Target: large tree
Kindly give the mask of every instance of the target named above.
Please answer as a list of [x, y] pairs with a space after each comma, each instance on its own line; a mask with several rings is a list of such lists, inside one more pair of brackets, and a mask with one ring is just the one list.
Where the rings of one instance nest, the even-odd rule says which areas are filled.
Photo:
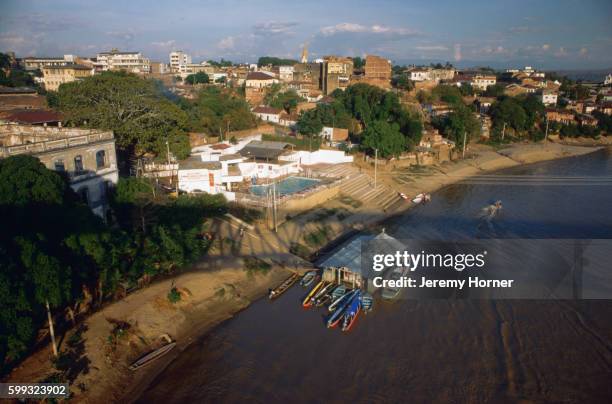
[[57, 95], [57, 108], [66, 114], [68, 124], [110, 130], [114, 130], [118, 147], [129, 150], [134, 150], [137, 154], [150, 153], [166, 157], [166, 141], [169, 141], [171, 151], [180, 159], [188, 156], [190, 151], [187, 133], [187, 116], [180, 108], [164, 96], [156, 82], [140, 78], [132, 74], [121, 72], [106, 72], [78, 81], [62, 84]]
[[399, 131], [399, 126], [396, 124], [390, 124], [384, 121], [376, 120], [371, 123], [365, 130], [362, 135], [363, 140], [362, 147], [371, 153], [378, 149], [378, 155], [385, 158], [395, 156], [399, 156], [406, 148], [406, 139], [403, 134]]

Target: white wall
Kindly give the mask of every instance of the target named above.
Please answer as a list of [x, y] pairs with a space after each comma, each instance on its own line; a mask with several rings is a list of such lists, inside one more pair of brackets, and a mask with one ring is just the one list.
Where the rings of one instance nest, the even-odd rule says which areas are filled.
[[319, 150], [314, 152], [303, 151], [299, 151], [286, 156], [279, 157], [280, 160], [289, 161], [295, 161], [302, 165], [311, 165], [324, 163], [329, 164], [336, 164], [352, 162], [353, 160], [353, 156], [347, 155], [342, 151], [332, 150]]

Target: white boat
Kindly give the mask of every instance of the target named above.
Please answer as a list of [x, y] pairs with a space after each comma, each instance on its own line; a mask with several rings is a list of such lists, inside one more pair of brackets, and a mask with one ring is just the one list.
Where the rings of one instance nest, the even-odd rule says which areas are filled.
[[417, 195], [412, 200], [413, 203], [418, 204], [428, 202], [431, 200], [431, 195], [426, 193], [421, 193]]

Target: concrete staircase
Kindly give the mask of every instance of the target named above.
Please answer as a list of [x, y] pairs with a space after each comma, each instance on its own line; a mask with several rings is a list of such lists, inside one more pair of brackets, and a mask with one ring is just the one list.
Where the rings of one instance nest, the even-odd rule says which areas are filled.
[[383, 210], [387, 210], [395, 205], [398, 201], [402, 200], [395, 191], [392, 190], [380, 183], [374, 188], [374, 180], [366, 174], [360, 173], [362, 174], [357, 173], [343, 182], [341, 186], [341, 193], [342, 193], [362, 202], [364, 205], [377, 207]]

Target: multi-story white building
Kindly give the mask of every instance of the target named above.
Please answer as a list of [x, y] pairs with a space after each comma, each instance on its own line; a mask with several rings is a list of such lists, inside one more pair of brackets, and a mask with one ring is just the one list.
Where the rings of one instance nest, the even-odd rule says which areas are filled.
[[178, 73], [182, 73], [186, 71], [187, 65], [192, 64], [192, 57], [183, 51], [179, 50], [180, 51], [172, 51], [169, 55], [170, 68], [172, 72]]
[[543, 89], [544, 90], [539, 91], [538, 93], [538, 97], [541, 102], [545, 105], [548, 106], [552, 105], [556, 105], [558, 97], [557, 93], [555, 91]]
[[420, 68], [416, 68], [410, 71], [410, 79], [413, 81], [426, 81], [431, 79], [431, 74], [429, 70]]
[[294, 70], [293, 66], [279, 66], [279, 79], [284, 82], [289, 82], [293, 80], [293, 74]]
[[151, 73], [151, 67], [150, 60], [144, 57], [141, 52], [121, 52], [116, 49], [112, 49], [111, 51], [99, 53], [97, 55], [97, 65], [99, 69], [103, 71], [116, 70], [122, 70], [134, 73]]
[[29, 57], [23, 58], [21, 62], [25, 70], [31, 71], [36, 70], [41, 70], [46, 67], [53, 67], [64, 66], [76, 63], [76, 57], [73, 55], [64, 55], [63, 58], [55, 57]]

